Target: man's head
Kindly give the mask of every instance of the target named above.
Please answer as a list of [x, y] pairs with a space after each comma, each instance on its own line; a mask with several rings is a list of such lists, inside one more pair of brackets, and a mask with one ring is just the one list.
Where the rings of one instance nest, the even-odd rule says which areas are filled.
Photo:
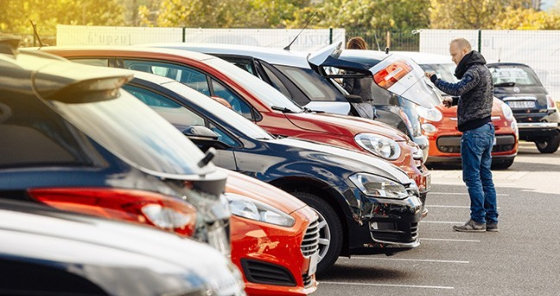
[[458, 38], [453, 40], [452, 40], [450, 44], [450, 53], [452, 57], [453, 62], [458, 65], [465, 55], [469, 53], [472, 49], [470, 44], [466, 39], [462, 38]]

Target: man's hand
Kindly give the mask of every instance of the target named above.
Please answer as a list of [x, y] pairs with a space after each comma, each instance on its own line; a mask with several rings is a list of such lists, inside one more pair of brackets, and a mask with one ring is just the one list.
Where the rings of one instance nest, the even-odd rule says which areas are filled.
[[431, 77], [436, 74], [433, 72], [425, 72], [425, 76], [429, 79], [431, 80]]
[[445, 97], [442, 102], [444, 106], [448, 108], [452, 106], [453, 102], [453, 98], [451, 97]]

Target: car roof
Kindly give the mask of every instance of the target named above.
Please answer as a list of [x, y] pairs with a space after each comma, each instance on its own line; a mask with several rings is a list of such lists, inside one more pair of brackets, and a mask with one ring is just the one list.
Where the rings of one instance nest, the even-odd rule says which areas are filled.
[[[0, 89], [18, 91], [27, 91], [34, 89], [40, 94], [45, 97], [68, 87], [72, 87], [80, 82], [88, 81], [92, 82], [108, 78], [121, 78], [122, 83], [103, 87], [117, 88], [132, 77], [128, 71], [119, 69], [114, 69], [106, 70], [98, 67], [76, 64], [56, 56], [41, 52], [25, 51], [21, 51], [14, 48], [13, 55], [4, 51], [0, 55], [0, 71], [3, 75], [0, 79]], [[8, 40], [0, 40], [0, 44], [5, 47], [10, 45]], [[13, 79], [17, 78], [17, 84]]]
[[303, 68], [310, 68], [307, 59], [307, 53], [273, 48], [225, 44], [188, 43], [160, 43], [158, 44], [152, 44], [147, 46], [162, 48], [189, 50], [211, 54], [222, 55], [229, 55], [248, 56], [260, 59], [272, 64], [277, 64]]
[[500, 62], [498, 63], [488, 63], [487, 66], [489, 67], [510, 66], [518, 66], [527, 67], [531, 68], [526, 64], [521, 63], [505, 62]]

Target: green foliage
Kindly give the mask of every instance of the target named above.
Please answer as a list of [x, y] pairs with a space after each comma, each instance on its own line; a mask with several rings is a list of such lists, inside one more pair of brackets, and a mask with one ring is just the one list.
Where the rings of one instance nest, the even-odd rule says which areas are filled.
[[0, 14], [0, 31], [14, 33], [25, 33], [30, 34], [33, 32], [29, 20], [31, 20], [36, 23], [40, 34], [51, 35], [55, 34], [57, 24], [85, 25], [123, 25], [123, 7], [115, 0], [106, 0], [102, 1], [92, 0], [0, 0], [0, 6], [4, 12]]
[[508, 8], [505, 12], [500, 15], [500, 21], [497, 22], [494, 28], [499, 29], [518, 30], [516, 29], [527, 30], [556, 30], [560, 29], [560, 15], [558, 14], [547, 13], [543, 11], [536, 11], [532, 9], [522, 9], [520, 8], [516, 9]]

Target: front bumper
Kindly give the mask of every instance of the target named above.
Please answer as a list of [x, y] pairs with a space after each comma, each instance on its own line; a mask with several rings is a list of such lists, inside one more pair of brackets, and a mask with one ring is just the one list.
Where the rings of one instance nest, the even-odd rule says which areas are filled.
[[[461, 134], [454, 135], [443, 135], [435, 138], [433, 147], [427, 162], [430, 163], [443, 163], [460, 162], [461, 160], [460, 150], [461, 144]], [[492, 153], [492, 158], [496, 159], [501, 158], [513, 158], [517, 155], [518, 143], [515, 134], [495, 134], [496, 141], [496, 145], [493, 146]]]
[[315, 279], [315, 274], [309, 274], [311, 260], [311, 256], [305, 256], [302, 252], [302, 242], [310, 222], [317, 220], [317, 214], [308, 206], [290, 214], [297, 220], [293, 227], [283, 227], [251, 220], [235, 216], [231, 216], [232, 250], [231, 260], [243, 273], [247, 295], [307, 295], [314, 292], [317, 288], [317, 283]]
[[374, 198], [366, 196], [360, 193], [362, 200], [362, 211], [363, 215], [354, 231], [355, 237], [350, 240], [354, 242], [350, 249], [349, 254], [390, 254], [415, 248], [420, 245], [418, 237], [418, 225], [421, 219], [422, 211], [422, 203], [417, 192], [402, 200]]

